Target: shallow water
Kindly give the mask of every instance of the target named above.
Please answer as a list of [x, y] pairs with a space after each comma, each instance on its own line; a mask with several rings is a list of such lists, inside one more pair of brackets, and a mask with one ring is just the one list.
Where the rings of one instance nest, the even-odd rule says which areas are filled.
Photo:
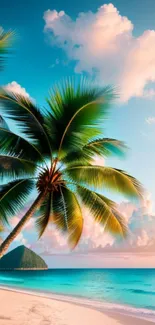
[[97, 302], [104, 303], [108, 306], [108, 303], [112, 303], [114, 307], [120, 305], [127, 310], [132, 307], [150, 310], [154, 311], [155, 315], [155, 269], [51, 269], [46, 271], [24, 271], [0, 272], [0, 285], [18, 288], [18, 289], [31, 290], [35, 290], [45, 292], [49, 294], [55, 293], [59, 294], [86, 298]]

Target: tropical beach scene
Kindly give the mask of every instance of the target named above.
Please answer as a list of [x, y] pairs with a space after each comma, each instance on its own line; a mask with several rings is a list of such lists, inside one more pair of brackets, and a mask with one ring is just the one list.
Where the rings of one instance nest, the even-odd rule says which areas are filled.
[[155, 148], [155, 0], [134, 0], [130, 1], [116, 0], [109, 2], [101, 0], [79, 1], [46, 0], [8, 1], [0, 0], [0, 207], [0, 325], [131, 325], [146, 325], [155, 324]]

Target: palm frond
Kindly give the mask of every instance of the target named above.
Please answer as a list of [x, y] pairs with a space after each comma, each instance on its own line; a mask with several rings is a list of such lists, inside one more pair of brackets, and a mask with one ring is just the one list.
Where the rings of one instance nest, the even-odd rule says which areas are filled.
[[1, 115], [0, 117], [0, 126], [1, 128], [9, 130], [8, 124], [7, 123], [3, 117]]
[[[5, 229], [3, 224], [2, 223], [1, 221], [0, 223], [0, 233], [4, 231], [4, 229]], [[0, 239], [2, 239], [1, 237]]]
[[82, 233], [83, 227], [83, 221], [82, 212], [78, 201], [74, 193], [66, 187], [60, 186], [58, 191], [53, 193], [52, 204], [52, 220], [58, 229], [65, 233], [68, 237], [68, 242], [72, 249], [77, 245], [80, 239]]
[[51, 209], [52, 203], [51, 199], [52, 197], [52, 193], [48, 193], [40, 207], [39, 212], [38, 210], [39, 216], [36, 220], [36, 226], [38, 231], [39, 237], [40, 238], [42, 236], [48, 225], [51, 217]]
[[1, 88], [0, 91], [0, 98], [1, 110], [5, 117], [9, 118], [15, 121], [17, 126], [18, 126], [21, 133], [29, 139], [38, 149], [41, 153], [50, 156], [51, 152], [51, 148], [48, 136], [44, 125], [45, 121], [44, 115], [41, 112], [35, 105], [30, 98], [20, 95], [16, 93], [10, 92], [5, 89]]
[[94, 153], [93, 155], [86, 149], [80, 149], [82, 150], [72, 151], [68, 152], [66, 156], [65, 154], [63, 158], [62, 156], [61, 162], [67, 166], [68, 167], [74, 165], [72, 166], [79, 165], [90, 165], [91, 162], [94, 157]]
[[74, 181], [78, 184], [83, 184], [87, 186], [92, 186], [96, 188], [97, 189], [103, 189], [101, 190], [108, 189], [113, 190], [117, 192], [119, 192], [131, 198], [139, 198], [142, 196], [143, 190], [142, 186], [138, 181], [137, 179], [129, 175], [124, 171], [110, 167], [95, 166], [87, 165], [76, 166], [72, 166], [67, 168], [63, 171], [65, 173]]
[[77, 186], [77, 192], [79, 195], [81, 199], [83, 204], [88, 208], [92, 216], [94, 217], [95, 221], [99, 223], [104, 226], [104, 230], [109, 232], [114, 235], [119, 235], [123, 237], [127, 236], [127, 226], [125, 221], [123, 217], [116, 208], [116, 204], [115, 203], [104, 196], [92, 191], [85, 188], [81, 186]]
[[99, 88], [83, 80], [81, 81], [80, 85], [76, 86], [73, 80], [67, 80], [60, 85], [54, 87], [50, 94], [50, 96], [47, 101], [51, 110], [51, 112], [46, 123], [49, 134], [51, 138], [53, 150], [57, 152], [58, 150], [61, 157], [63, 152], [68, 152], [71, 150], [80, 149], [93, 138], [100, 135], [103, 130], [103, 123], [106, 117], [108, 108], [115, 96], [113, 88], [109, 87]]
[[28, 197], [34, 186], [34, 181], [29, 179], [19, 179], [4, 185], [0, 185], [0, 222], [3, 224], [8, 223], [8, 221], [11, 216], [15, 216], [16, 213], [19, 212], [22, 207], [24, 207], [26, 201]]
[[6, 55], [8, 52], [14, 38], [15, 34], [15, 32], [13, 31], [4, 32], [4, 31], [1, 27], [0, 32], [0, 70], [4, 67], [4, 63], [6, 56]]
[[94, 140], [90, 142], [85, 146], [84, 146], [83, 150], [89, 150], [89, 152], [93, 155], [97, 154], [98, 155], [106, 157], [113, 155], [123, 156], [124, 155], [127, 148], [125, 144], [121, 141], [115, 139], [107, 138], [103, 138], [95, 140]]
[[78, 162], [83, 164], [90, 163], [93, 161], [95, 155], [106, 157], [112, 156], [113, 155], [124, 156], [125, 152], [127, 148], [125, 144], [121, 141], [115, 140], [117, 139], [104, 138], [100, 138], [102, 139], [97, 139], [90, 142], [84, 146], [81, 150], [75, 151], [75, 150], [70, 152], [65, 156], [61, 160], [66, 164], [71, 164], [73, 165]]
[[32, 162], [15, 156], [7, 155], [0, 155], [0, 178], [2, 179], [5, 177], [9, 177], [13, 178], [20, 177], [24, 177], [32, 175], [34, 175], [35, 171], [37, 170], [37, 166]]
[[0, 153], [4, 153], [12, 155], [15, 155], [21, 158], [35, 162], [43, 162], [44, 160], [43, 156], [42, 155], [37, 148], [37, 147], [27, 140], [16, 134], [12, 132], [11, 131], [11, 130], [0, 127]]

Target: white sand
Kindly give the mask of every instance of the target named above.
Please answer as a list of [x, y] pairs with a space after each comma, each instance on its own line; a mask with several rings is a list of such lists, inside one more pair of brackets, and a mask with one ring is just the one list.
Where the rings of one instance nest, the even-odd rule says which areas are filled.
[[44, 297], [41, 297], [24, 293], [0, 289], [0, 325], [123, 325], [130, 324], [135, 325], [142, 324], [146, 324], [150, 325], [151, 323], [146, 321], [142, 321], [131, 317], [127, 317], [122, 315], [110, 314], [108, 316], [101, 312], [93, 309], [81, 306], [76, 305], [68, 302], [64, 302]]

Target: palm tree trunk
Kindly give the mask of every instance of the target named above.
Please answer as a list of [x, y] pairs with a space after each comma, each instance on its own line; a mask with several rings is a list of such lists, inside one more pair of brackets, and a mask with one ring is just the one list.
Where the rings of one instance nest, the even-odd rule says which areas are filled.
[[16, 226], [4, 241], [0, 246], [0, 258], [2, 258], [2, 257], [5, 253], [9, 247], [10, 245], [17, 236], [21, 231], [27, 222], [29, 221], [36, 210], [41, 204], [45, 196], [45, 193], [40, 193], [34, 202], [26, 213]]

